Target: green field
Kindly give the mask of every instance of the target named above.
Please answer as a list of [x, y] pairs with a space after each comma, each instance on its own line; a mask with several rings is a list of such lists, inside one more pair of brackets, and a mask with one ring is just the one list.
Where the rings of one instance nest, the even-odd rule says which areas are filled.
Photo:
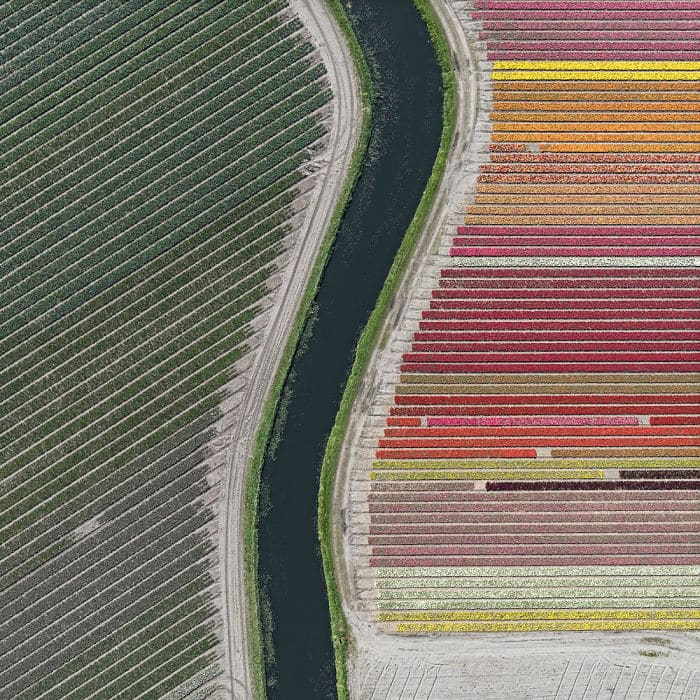
[[0, 5], [0, 317], [0, 698], [158, 698], [215, 662], [219, 653], [212, 623], [216, 589], [211, 574], [214, 550], [205, 450], [236, 362], [248, 352], [252, 327], [289, 239], [301, 168], [323, 141], [322, 109], [331, 99], [322, 67], [282, 0], [35, 2]]

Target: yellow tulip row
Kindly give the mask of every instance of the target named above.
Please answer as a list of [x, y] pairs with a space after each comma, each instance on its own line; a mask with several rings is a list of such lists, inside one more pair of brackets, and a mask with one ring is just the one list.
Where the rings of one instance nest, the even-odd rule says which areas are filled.
[[419, 611], [407, 612], [395, 611], [379, 613], [379, 620], [383, 622], [407, 622], [411, 621], [430, 622], [483, 622], [521, 621], [596, 620], [700, 620], [700, 609], [688, 609], [590, 610], [541, 610], [465, 611]]
[[395, 631], [399, 633], [451, 633], [506, 632], [588, 631], [685, 630], [700, 630], [700, 619], [684, 619], [638, 620], [585, 620], [521, 621], [475, 622], [469, 623], [459, 622], [429, 623], [431, 622], [400, 623], [395, 626]]

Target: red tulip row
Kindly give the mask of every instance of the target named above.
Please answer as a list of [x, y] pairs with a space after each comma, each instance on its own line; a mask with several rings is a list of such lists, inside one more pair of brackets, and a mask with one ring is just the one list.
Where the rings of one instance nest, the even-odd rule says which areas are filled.
[[[577, 342], [584, 341], [625, 341], [648, 340], [651, 334], [646, 331], [587, 331], [583, 330], [573, 331], [527, 331], [489, 330], [485, 331], [471, 330], [462, 331], [439, 331], [427, 332], [419, 331], [414, 334], [414, 340], [418, 342], [458, 342], [477, 341], [486, 342], [497, 341], [506, 342], [551, 341]], [[696, 341], [698, 337], [697, 333], [690, 331], [657, 331], [653, 331], [653, 338], [660, 342], [677, 341]]]
[[646, 341], [629, 341], [622, 343], [618, 341], [608, 342], [600, 340], [557, 342], [551, 340], [538, 342], [518, 340], [505, 343], [501, 340], [489, 341], [415, 342], [411, 346], [412, 353], [472, 353], [495, 352], [506, 350], [518, 352], [570, 352], [578, 350], [585, 352], [616, 352], [622, 349], [638, 352], [661, 351], [669, 351], [675, 349], [685, 351], [700, 351], [700, 341], [695, 338], [684, 341], [675, 340], [671, 341], [665, 340], [661, 341], [654, 338]]
[[654, 426], [669, 425], [700, 425], [700, 415], [674, 416], [660, 416], [652, 415], [650, 418], [650, 425]]
[[[385, 428], [384, 435], [388, 438], [437, 438], [482, 437], [516, 438], [545, 437], [667, 437], [676, 436], [700, 438], [700, 426], [651, 426], [639, 425], [635, 423], [626, 425], [598, 425], [594, 426], [584, 425], [527, 425], [505, 426], [459, 426], [451, 427], [438, 424], [431, 427], [399, 427]], [[429, 425], [435, 419], [429, 419]]]
[[599, 319], [603, 320], [620, 319], [629, 320], [638, 319], [648, 321], [654, 319], [666, 321], [670, 319], [679, 319], [696, 320], [700, 319], [700, 307], [687, 310], [666, 309], [660, 310], [652, 309], [614, 310], [589, 308], [585, 310], [563, 309], [530, 311], [524, 310], [499, 310], [497, 314], [493, 310], [481, 311], [439, 311], [423, 310], [422, 318], [428, 320], [450, 320], [454, 319], [495, 321], [508, 320], [535, 320], [540, 321], [553, 320], [584, 319], [588, 320]]
[[[574, 416], [561, 414], [554, 416], [509, 416], [487, 417], [452, 417], [438, 418], [428, 417], [425, 424], [429, 427], [454, 426], [487, 426], [493, 429], [494, 427], [521, 426], [529, 429], [536, 426], [637, 426], [640, 422], [636, 416]], [[388, 421], [395, 420], [389, 417]], [[394, 424], [388, 422], [388, 426]], [[681, 419], [683, 417], [673, 417]]]
[[463, 299], [509, 301], [545, 300], [549, 303], [555, 300], [571, 301], [576, 300], [601, 299], [613, 300], [686, 299], [696, 300], [700, 287], [693, 281], [686, 278], [679, 281], [684, 284], [673, 287], [668, 279], [654, 281], [665, 286], [652, 286], [647, 283], [641, 285], [635, 280], [631, 286], [622, 286], [623, 280], [615, 280], [612, 285], [582, 286], [579, 280], [577, 285], [564, 287], [556, 283], [543, 288], [532, 281], [521, 288], [512, 286], [494, 288], [494, 282], [490, 281], [489, 288], [475, 287], [473, 280], [441, 280], [441, 285], [449, 287], [437, 289], [432, 292], [432, 299]]
[[392, 426], [417, 427], [421, 425], [421, 418], [410, 418], [392, 417], [388, 417], [387, 420], [387, 425]]
[[595, 321], [576, 321], [568, 319], [544, 320], [519, 320], [499, 321], [476, 319], [471, 321], [444, 320], [434, 321], [419, 321], [419, 329], [423, 331], [486, 331], [507, 330], [528, 331], [616, 331], [642, 330], [652, 333], [669, 330], [687, 332], [700, 330], [700, 321], [677, 320], [671, 321], [663, 319], [647, 320], [625, 320], [611, 321], [607, 320]]
[[450, 459], [483, 458], [505, 459], [514, 458], [536, 458], [536, 449], [514, 448], [509, 449], [503, 448], [486, 449], [478, 448], [449, 449], [441, 448], [439, 449], [380, 449], [375, 452], [376, 459]]

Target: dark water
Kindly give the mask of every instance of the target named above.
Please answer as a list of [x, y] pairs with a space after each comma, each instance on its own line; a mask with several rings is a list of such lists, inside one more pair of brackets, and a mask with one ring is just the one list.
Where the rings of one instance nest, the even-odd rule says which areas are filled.
[[359, 40], [371, 63], [376, 89], [373, 133], [368, 156], [352, 201], [342, 224], [317, 297], [314, 323], [307, 325], [305, 341], [295, 357], [286, 387], [285, 419], [268, 452], [262, 474], [259, 543], [262, 604], [272, 622], [272, 650], [268, 649], [268, 697], [289, 700], [335, 697], [335, 677], [328, 608], [316, 528], [318, 475], [326, 441], [332, 427], [360, 333], [369, 316], [403, 236], [411, 220], [431, 172], [442, 129], [442, 93], [440, 69], [425, 26], [411, 0], [353, 0], [348, 4]]

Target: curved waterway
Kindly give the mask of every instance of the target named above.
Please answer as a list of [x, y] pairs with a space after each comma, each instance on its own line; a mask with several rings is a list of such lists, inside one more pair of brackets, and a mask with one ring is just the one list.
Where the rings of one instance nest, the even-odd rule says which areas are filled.
[[375, 97], [373, 131], [368, 154], [351, 203], [344, 218], [300, 346], [292, 362], [275, 431], [262, 470], [259, 533], [259, 571], [269, 700], [305, 700], [335, 698], [335, 674], [329, 614], [316, 527], [319, 474], [326, 441], [334, 422], [359, 335], [369, 317], [396, 252], [415, 211], [432, 169], [442, 131], [442, 88], [440, 68], [426, 28], [412, 0], [353, 0], [345, 3], [373, 73]]

